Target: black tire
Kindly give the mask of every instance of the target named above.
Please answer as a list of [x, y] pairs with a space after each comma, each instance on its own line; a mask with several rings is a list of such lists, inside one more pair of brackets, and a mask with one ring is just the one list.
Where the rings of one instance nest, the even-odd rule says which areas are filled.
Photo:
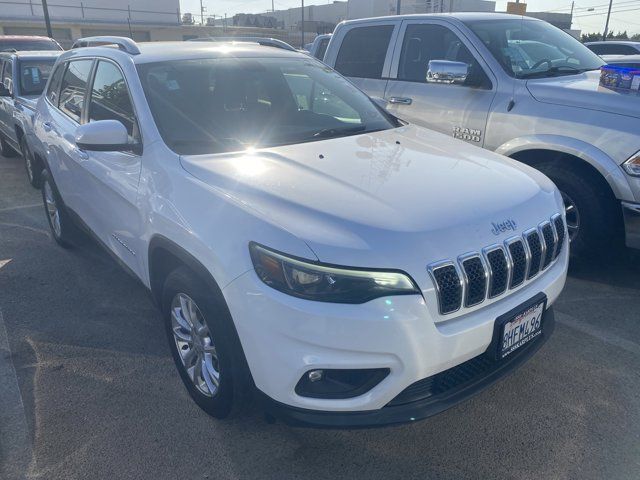
[[[79, 230], [72, 220], [68, 213], [57, 188], [49, 171], [45, 169], [41, 172], [42, 186], [42, 195], [45, 212], [52, 236], [57, 243], [64, 248], [70, 248], [74, 246], [80, 234]], [[59, 228], [54, 225], [55, 221], [50, 211], [51, 206], [47, 200], [53, 200], [58, 213]]]
[[31, 151], [26, 141], [26, 137], [23, 135], [20, 141], [21, 153], [25, 164], [25, 168], [29, 182], [34, 188], [40, 188], [42, 179], [41, 177], [42, 167]]
[[[252, 392], [251, 376], [228, 308], [217, 285], [210, 285], [186, 267], [179, 267], [167, 276], [162, 295], [162, 310], [169, 344], [176, 367], [185, 386], [193, 400], [208, 414], [219, 419], [237, 415], [246, 409]], [[187, 295], [196, 305], [207, 326], [216, 351], [216, 366], [219, 372], [219, 382], [215, 394], [207, 396], [198, 388], [190, 376], [178, 350], [178, 343], [175, 339], [171, 317], [172, 303], [179, 294]]]
[[[604, 182], [598, 181], [593, 174], [583, 169], [566, 168], [556, 163], [546, 163], [535, 166], [554, 182], [565, 198], [565, 202], [570, 199], [575, 205], [579, 226], [571, 241], [571, 255], [577, 257], [585, 257], [595, 255], [601, 256], [615, 251], [613, 247], [618, 245], [621, 239], [620, 216], [620, 209], [615, 199]], [[568, 224], [572, 220], [568, 211], [567, 216]], [[575, 220], [575, 214], [571, 214]]]
[[18, 153], [14, 148], [10, 146], [8, 142], [1, 135], [0, 138], [0, 155], [4, 156], [5, 157], [13, 157], [17, 155]]

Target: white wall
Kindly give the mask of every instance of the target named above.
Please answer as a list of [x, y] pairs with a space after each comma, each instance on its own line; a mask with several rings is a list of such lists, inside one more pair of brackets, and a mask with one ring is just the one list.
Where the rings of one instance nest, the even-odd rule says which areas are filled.
[[[128, 17], [132, 23], [169, 24], [178, 24], [178, 16], [179, 0], [63, 0], [49, 1], [49, 13], [52, 21], [59, 20], [122, 22], [126, 24]], [[43, 18], [43, 11], [39, 1], [19, 0], [12, 0], [12, 3], [3, 3], [0, 7], [0, 20]]]

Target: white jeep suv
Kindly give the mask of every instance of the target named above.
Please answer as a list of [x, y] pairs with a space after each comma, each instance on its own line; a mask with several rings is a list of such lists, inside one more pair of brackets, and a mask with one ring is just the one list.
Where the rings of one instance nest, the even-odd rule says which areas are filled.
[[71, 245], [78, 225], [89, 231], [148, 288], [162, 310], [174, 360], [189, 393], [206, 412], [221, 418], [256, 397], [272, 415], [292, 423], [332, 427], [377, 425], [410, 421], [432, 415], [466, 398], [522, 364], [549, 338], [554, 324], [552, 308], [566, 281], [568, 246], [562, 198], [553, 183], [533, 168], [432, 131], [398, 121], [328, 66], [301, 53], [247, 43], [136, 43], [124, 38], [88, 38], [59, 58], [36, 112], [34, 153], [43, 163], [43, 196], [53, 236], [63, 246]]

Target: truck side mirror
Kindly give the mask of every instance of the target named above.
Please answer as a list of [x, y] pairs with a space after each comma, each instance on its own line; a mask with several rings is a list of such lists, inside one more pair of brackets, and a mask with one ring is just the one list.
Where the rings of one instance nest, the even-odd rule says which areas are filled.
[[469, 74], [469, 68], [468, 64], [461, 62], [442, 60], [429, 60], [426, 79], [427, 83], [433, 83], [456, 84], [461, 85], [465, 83]]
[[11, 92], [4, 84], [0, 83], [0, 97], [9, 97], [11, 96]]

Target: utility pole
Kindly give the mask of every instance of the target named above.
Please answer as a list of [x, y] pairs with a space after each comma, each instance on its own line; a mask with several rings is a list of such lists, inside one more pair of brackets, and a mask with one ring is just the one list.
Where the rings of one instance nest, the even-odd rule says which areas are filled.
[[572, 1], [571, 7], [570, 20], [571, 21], [570, 25], [570, 29], [571, 29], [573, 21], [573, 15], [575, 3], [575, 1]]
[[274, 2], [274, 0], [272, 0], [272, 13], [276, 12], [275, 11]]
[[397, 0], [396, 9], [396, 14], [399, 15], [401, 14], [401, 0]]
[[205, 24], [204, 19], [204, 12], [206, 11], [206, 7], [203, 6], [203, 0], [200, 0], [200, 4], [201, 20], [201, 25], [203, 25]]
[[47, 34], [50, 38], [53, 38], [52, 29], [49, 14], [47, 2], [47, 0], [42, 0], [42, 5], [44, 14], [44, 18], [46, 26]]
[[301, 0], [301, 7], [302, 5], [301, 12], [302, 23], [301, 26], [301, 48], [304, 48], [304, 35], [305, 31], [304, 20], [304, 0]]
[[613, 0], [610, 0], [609, 5], [606, 21], [604, 30], [603, 35], [603, 41], [606, 41], [608, 30], [609, 23], [611, 12]]

